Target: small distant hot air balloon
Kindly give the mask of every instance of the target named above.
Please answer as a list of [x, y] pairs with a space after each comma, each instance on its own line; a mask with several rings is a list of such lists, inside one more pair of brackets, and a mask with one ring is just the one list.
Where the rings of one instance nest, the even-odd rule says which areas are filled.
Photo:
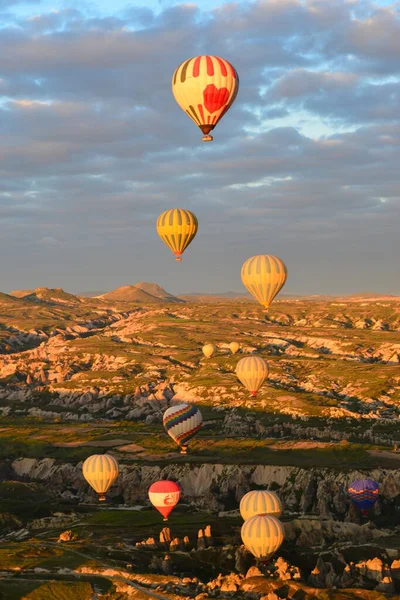
[[178, 484], [172, 481], [166, 480], [161, 480], [151, 485], [148, 492], [149, 499], [152, 504], [163, 516], [165, 521], [167, 521], [169, 515], [180, 499], [181, 490]]
[[205, 344], [207, 345], [203, 346], [202, 351], [205, 357], [207, 358], [211, 358], [216, 352], [216, 347], [212, 344]]
[[196, 406], [184, 403], [170, 407], [166, 410], [163, 416], [163, 424], [167, 432], [180, 448], [180, 452], [183, 454], [187, 454], [187, 447], [190, 441], [201, 427], [203, 421], [202, 416], [199, 410]]
[[287, 278], [287, 270], [286, 266], [282, 260], [272, 255], [258, 255], [250, 258], [243, 264], [241, 271], [241, 276], [243, 284], [253, 296], [264, 308], [267, 311], [270, 305], [285, 283]]
[[279, 518], [282, 512], [282, 505], [280, 499], [274, 492], [266, 490], [255, 490], [249, 492], [243, 496], [240, 502], [240, 512], [244, 521], [256, 515], [265, 514]]
[[258, 559], [262, 561], [268, 561], [273, 555], [280, 547], [285, 537], [284, 528], [281, 522], [275, 517], [268, 515], [255, 515], [244, 522], [241, 529], [241, 534], [242, 540], [247, 549]]
[[250, 391], [251, 395], [255, 397], [258, 391], [261, 387], [268, 376], [269, 370], [268, 363], [260, 357], [256, 356], [251, 356], [240, 359], [235, 370], [237, 376], [243, 385]]
[[107, 454], [101, 455], [92, 455], [85, 460], [82, 467], [83, 476], [90, 485], [99, 495], [99, 501], [105, 501], [106, 499], [105, 495], [118, 477], [119, 469], [117, 460], [113, 457]]
[[172, 91], [176, 101], [201, 130], [204, 135], [202, 141], [213, 141], [210, 133], [235, 100], [239, 86], [238, 74], [232, 65], [224, 59], [216, 56], [199, 56], [188, 59], [179, 65], [172, 78]]
[[240, 348], [240, 344], [236, 342], [231, 342], [229, 345], [230, 350], [233, 355], [237, 353], [238, 352]]
[[348, 490], [349, 495], [354, 504], [359, 508], [364, 516], [367, 516], [368, 510], [372, 508], [378, 499], [379, 493], [379, 484], [373, 480], [356, 480], [351, 483]]
[[157, 232], [164, 243], [171, 249], [175, 256], [177, 261], [181, 261], [181, 255], [194, 238], [198, 229], [198, 222], [196, 217], [190, 210], [175, 208], [163, 212], [158, 218], [156, 226]]

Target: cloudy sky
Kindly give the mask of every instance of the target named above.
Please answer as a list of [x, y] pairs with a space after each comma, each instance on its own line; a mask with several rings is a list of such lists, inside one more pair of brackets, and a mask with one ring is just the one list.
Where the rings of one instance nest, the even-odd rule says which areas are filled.
[[[39, 286], [62, 287], [69, 291], [105, 290], [142, 280], [156, 282], [173, 292], [242, 290], [239, 267], [253, 254], [275, 254], [286, 262], [289, 272], [286, 293], [353, 293], [367, 291], [400, 294], [400, 2], [355, 0], [266, 0], [226, 2], [217, 0], [181, 3], [170, 0], [147, 0], [131, 3], [120, 0], [49, 0], [24, 2], [0, 0], [0, 221], [1, 291]], [[214, 143], [202, 144], [200, 131], [176, 104], [171, 92], [171, 74], [184, 59], [200, 54], [216, 54], [230, 60], [240, 74], [240, 89], [235, 103], [214, 131]], [[191, 209], [199, 218], [199, 233], [179, 265], [156, 235], [155, 220], [162, 211], [175, 206]]]

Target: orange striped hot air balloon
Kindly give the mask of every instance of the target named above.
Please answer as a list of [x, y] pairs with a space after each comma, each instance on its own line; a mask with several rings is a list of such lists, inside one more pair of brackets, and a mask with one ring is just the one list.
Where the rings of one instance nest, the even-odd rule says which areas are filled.
[[103, 501], [106, 499], [105, 495], [108, 490], [113, 484], [118, 477], [119, 469], [117, 460], [113, 457], [107, 454], [101, 455], [92, 455], [85, 460], [82, 467], [83, 476], [90, 485], [99, 495], [99, 500]]
[[221, 57], [207, 55], [194, 57], [184, 61], [175, 71], [172, 80], [172, 89], [175, 99], [180, 106], [203, 132], [203, 141], [213, 141], [210, 133], [235, 100], [239, 86], [238, 74], [232, 65]]
[[282, 510], [282, 505], [280, 499], [274, 492], [266, 490], [253, 490], [243, 496], [240, 502], [240, 512], [243, 519], [246, 520], [256, 515], [264, 514], [276, 517], [276, 518], [280, 517]]
[[237, 364], [235, 371], [237, 376], [243, 385], [250, 391], [251, 395], [255, 397], [263, 384], [269, 373], [269, 369], [268, 364], [265, 360], [258, 356], [249, 356], [241, 359]]
[[268, 561], [279, 548], [284, 540], [285, 534], [284, 528], [281, 522], [276, 518], [269, 515], [262, 514], [256, 515], [246, 520], [242, 526], [241, 531], [242, 540], [247, 549], [258, 559], [262, 561]]
[[241, 272], [242, 283], [253, 296], [264, 308], [267, 311], [270, 305], [285, 283], [287, 278], [287, 268], [284, 262], [276, 256], [270, 255], [258, 255], [250, 258], [243, 264]]
[[202, 351], [203, 353], [206, 358], [210, 358], [215, 354], [217, 349], [216, 348], [213, 344], [207, 344], [203, 346]]
[[240, 349], [240, 344], [236, 342], [231, 342], [229, 345], [230, 351], [231, 349], [232, 354], [236, 354]]
[[181, 261], [181, 255], [194, 238], [198, 229], [198, 222], [196, 217], [191, 211], [184, 209], [174, 208], [164, 212], [158, 217], [156, 226], [157, 232], [164, 243], [171, 249], [175, 256], [177, 261]]

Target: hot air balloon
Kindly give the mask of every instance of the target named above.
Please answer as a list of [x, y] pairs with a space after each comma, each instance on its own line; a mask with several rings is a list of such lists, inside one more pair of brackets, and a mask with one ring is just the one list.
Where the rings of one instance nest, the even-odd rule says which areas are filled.
[[229, 348], [230, 348], [232, 354], [236, 354], [238, 352], [240, 348], [240, 344], [236, 342], [232, 342], [229, 344]]
[[176, 101], [201, 130], [204, 135], [202, 141], [213, 141], [210, 133], [235, 100], [239, 86], [238, 74], [232, 65], [224, 59], [216, 56], [197, 56], [184, 61], [175, 71], [172, 80], [172, 91]]
[[244, 521], [256, 515], [265, 514], [279, 518], [282, 512], [282, 507], [280, 499], [274, 492], [265, 490], [255, 490], [249, 492], [243, 496], [240, 502], [240, 512]]
[[241, 271], [241, 278], [244, 285], [253, 296], [264, 308], [267, 311], [273, 300], [285, 283], [287, 278], [287, 270], [286, 266], [282, 260], [272, 255], [258, 255], [248, 259], [243, 265]]
[[200, 412], [196, 406], [183, 403], [171, 407], [166, 410], [163, 416], [163, 424], [167, 432], [180, 448], [180, 452], [186, 455], [189, 442], [196, 434], [201, 427], [203, 420]]
[[178, 484], [172, 481], [166, 480], [161, 480], [151, 485], [148, 492], [149, 499], [152, 504], [163, 516], [165, 521], [167, 521], [169, 515], [180, 499], [181, 490]]
[[181, 261], [181, 255], [194, 238], [198, 229], [198, 222], [196, 216], [190, 210], [175, 208], [164, 212], [158, 217], [156, 226], [158, 234], [164, 243], [171, 249], [175, 256], [177, 261]]
[[205, 344], [207, 345], [203, 346], [202, 351], [205, 357], [207, 358], [211, 358], [216, 352], [216, 347], [212, 344]]
[[238, 361], [235, 372], [241, 382], [250, 392], [252, 396], [256, 396], [263, 383], [268, 376], [269, 370], [268, 363], [260, 357], [256, 356], [249, 356], [241, 359]]
[[268, 515], [255, 515], [244, 522], [241, 529], [241, 534], [242, 540], [247, 549], [258, 559], [262, 561], [268, 561], [281, 545], [284, 539], [284, 528], [281, 522], [275, 517]]
[[83, 476], [90, 485], [99, 495], [99, 501], [105, 501], [106, 499], [105, 495], [109, 489], [118, 477], [119, 469], [117, 460], [113, 457], [107, 454], [101, 455], [92, 455], [85, 460], [82, 467]]
[[362, 514], [366, 517], [368, 510], [372, 508], [378, 499], [379, 493], [379, 484], [373, 480], [356, 480], [351, 483], [348, 490], [349, 495], [354, 504], [361, 509]]

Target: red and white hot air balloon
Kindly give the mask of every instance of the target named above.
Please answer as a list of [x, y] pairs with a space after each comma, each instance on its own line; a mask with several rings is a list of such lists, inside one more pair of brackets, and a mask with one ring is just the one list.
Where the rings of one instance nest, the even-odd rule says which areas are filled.
[[180, 499], [181, 490], [178, 484], [172, 481], [166, 480], [162, 480], [155, 483], [150, 486], [148, 494], [150, 501], [153, 505], [163, 516], [165, 521], [167, 521], [169, 515]]

